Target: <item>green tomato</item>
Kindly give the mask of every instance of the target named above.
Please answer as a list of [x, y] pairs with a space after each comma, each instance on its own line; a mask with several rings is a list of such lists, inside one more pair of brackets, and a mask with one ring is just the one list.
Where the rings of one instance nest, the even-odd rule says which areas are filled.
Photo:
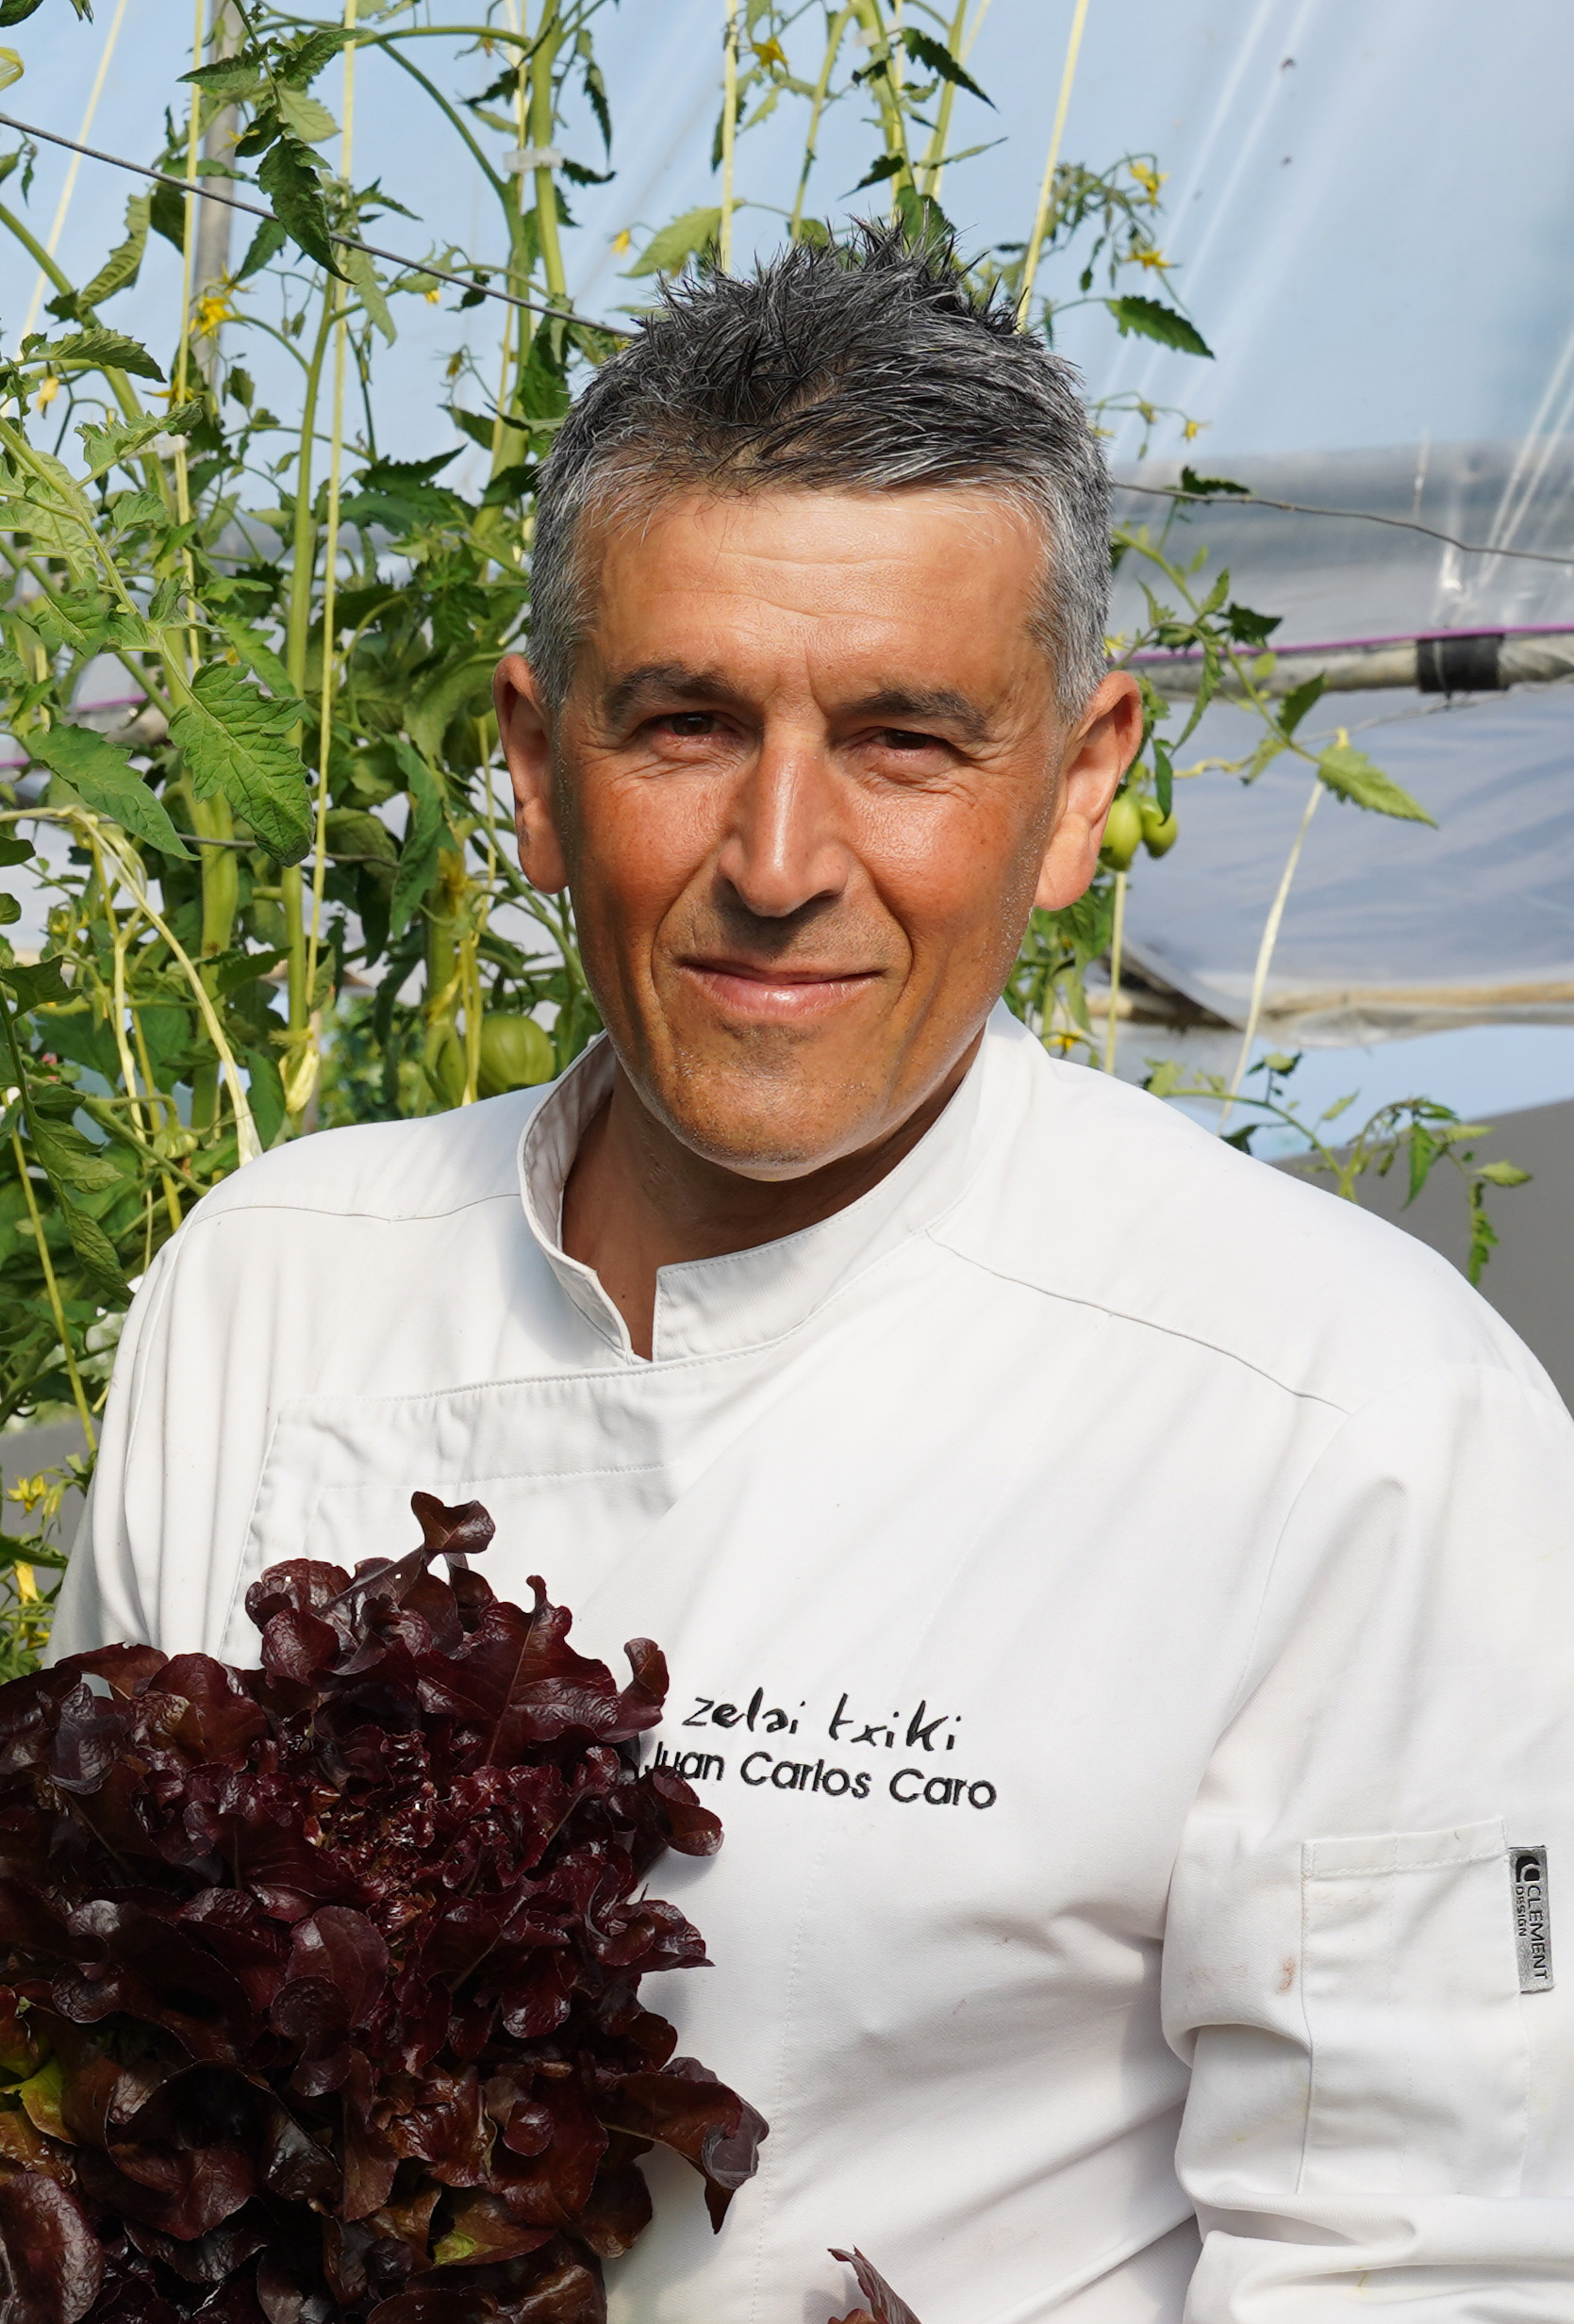
[[491, 1011], [483, 1016], [480, 1048], [479, 1093], [486, 1098], [518, 1088], [538, 1084], [553, 1079], [557, 1068], [552, 1037], [533, 1017]]
[[1117, 795], [1108, 812], [1101, 851], [1101, 860], [1110, 868], [1122, 873], [1129, 868], [1143, 839], [1143, 821], [1137, 801], [1130, 793]]
[[1150, 855], [1155, 859], [1164, 856], [1175, 843], [1178, 836], [1178, 819], [1173, 809], [1168, 817], [1159, 815], [1156, 802], [1145, 799], [1141, 803], [1143, 829], [1143, 842]]

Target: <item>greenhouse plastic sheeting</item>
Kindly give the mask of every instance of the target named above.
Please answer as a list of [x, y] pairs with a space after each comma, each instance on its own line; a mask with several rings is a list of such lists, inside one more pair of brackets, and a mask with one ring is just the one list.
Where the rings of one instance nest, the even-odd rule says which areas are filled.
[[[1574, 626], [1574, 436], [1555, 438], [1238, 457], [1227, 464], [1228, 480], [1250, 487], [1250, 502], [1220, 501], [1183, 506], [1169, 529], [1166, 552], [1179, 564], [1206, 549], [1210, 571], [1228, 568], [1234, 598], [1281, 619], [1273, 645], [1300, 646], [1455, 631]], [[1140, 618], [1139, 573], [1163, 595], [1169, 594], [1146, 559], [1129, 557], [1118, 578], [1112, 619], [1118, 632]], [[1158, 534], [1174, 503], [1149, 491], [1121, 490], [1116, 502], [1119, 522]], [[1169, 459], [1120, 471], [1151, 486], [1175, 484], [1181, 464]], [[1491, 555], [1466, 554], [1455, 543], [1496, 543]], [[1224, 465], [1211, 451], [1194, 464], [1210, 472]]]
[[[1439, 828], [1392, 822], [1327, 799], [1320, 801], [1297, 870], [1265, 991], [1266, 1030], [1304, 1045], [1367, 1042], [1477, 1021], [1574, 1022], [1574, 689], [1562, 683], [1452, 702], [1411, 693], [1325, 697], [1300, 732], [1309, 748], [1333, 740], [1340, 729], [1422, 803]], [[1209, 575], [1227, 568], [1235, 599], [1282, 617], [1277, 641], [1301, 646], [1495, 627], [1533, 629], [1574, 625], [1574, 570], [1524, 557], [1470, 557], [1432, 533], [1566, 553], [1574, 541], [1574, 442], [1561, 440], [1244, 457], [1229, 472], [1264, 498], [1370, 514], [1338, 518], [1231, 503], [1189, 507], [1168, 532], [1168, 552], [1179, 563], [1206, 547]], [[1186, 848], [1135, 877], [1129, 911], [1132, 957], [1149, 972], [1234, 1025], [1246, 1021], [1260, 933], [1305, 802], [1311, 772], [1300, 759], [1281, 758], [1250, 788], [1216, 767], [1178, 786]], [[1252, 713], [1213, 707], [1180, 755], [1182, 764], [1246, 758], [1264, 730]], [[1139, 618], [1135, 573], [1147, 569], [1161, 597], [1174, 594], [1135, 557], [1116, 589], [1116, 627]], [[1122, 521], [1158, 526], [1169, 503], [1125, 491], [1118, 503]], [[1147, 481], [1175, 478], [1174, 463], [1135, 470]], [[1370, 520], [1373, 514], [1407, 519], [1432, 534]]]
[[[1426, 805], [1438, 828], [1380, 818], [1324, 793], [1313, 816], [1267, 981], [1265, 1032], [1296, 1045], [1351, 1045], [1485, 1020], [1574, 1024], [1574, 804], [1569, 703], [1561, 691], [1530, 689], [1494, 700], [1418, 710], [1416, 695], [1367, 694], [1325, 700], [1317, 718], [1348, 722], [1353, 740]], [[1170, 857], [1134, 868], [1128, 915], [1128, 953], [1137, 965], [1231, 1024], [1246, 1021], [1261, 930], [1307, 802], [1313, 774], [1301, 760], [1282, 756], [1250, 788], [1217, 767], [1176, 784], [1182, 837]], [[1261, 729], [1247, 711], [1210, 708], [1182, 761], [1246, 755]]]

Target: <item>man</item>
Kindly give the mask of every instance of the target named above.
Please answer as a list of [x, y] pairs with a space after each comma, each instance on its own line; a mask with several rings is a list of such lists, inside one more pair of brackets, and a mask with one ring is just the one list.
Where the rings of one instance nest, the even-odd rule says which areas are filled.
[[1032, 904], [1067, 905], [1092, 877], [1105, 812], [1140, 737], [1133, 682], [1104, 669], [1108, 486], [1065, 368], [963, 293], [944, 262], [878, 238], [684, 289], [585, 392], [548, 465], [535, 551], [531, 657], [503, 663], [497, 695], [529, 878], [570, 892], [606, 1037], [547, 1094], [301, 1142], [211, 1195], [152, 1270], [120, 1352], [88, 1541], [67, 1579], [59, 1649], [123, 1634], [246, 1659], [245, 1586], [273, 1558], [388, 1554], [408, 1541], [411, 1488], [485, 1500], [500, 1523], [489, 1578], [511, 1593], [538, 1567], [598, 1654], [640, 1632], [668, 1649], [674, 1687], [658, 1744], [726, 1821], [721, 1856], [661, 1871], [704, 1929], [716, 1967], [660, 1994], [683, 2038], [770, 2117], [761, 2172], [713, 2241], [689, 2182], [655, 2162], [657, 2223], [610, 2280], [618, 2324], [802, 2324], [848, 2302], [825, 2247], [857, 2240], [930, 2324], [1322, 2324], [1402, 2303], [1433, 2324], [1565, 2324], [1574, 2310], [1571, 2008], [1515, 1918], [1546, 1848], [1554, 1897], [1574, 1852], [1567, 1759], [1574, 1446], [1567, 1418], [1534, 1362], [1446, 1265], [1377, 1221], [1247, 1161], [1149, 1097], [1047, 1055], [995, 1002]]

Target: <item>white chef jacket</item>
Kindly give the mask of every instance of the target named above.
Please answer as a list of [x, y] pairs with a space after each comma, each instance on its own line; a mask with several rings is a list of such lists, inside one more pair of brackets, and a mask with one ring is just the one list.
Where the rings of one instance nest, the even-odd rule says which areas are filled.
[[[560, 1189], [611, 1067], [598, 1045], [559, 1083], [428, 1120], [338, 1130], [269, 1154], [207, 1196], [149, 1273], [120, 1349], [87, 1535], [63, 1589], [58, 1652], [122, 1636], [254, 1661], [244, 1590], [274, 1559], [399, 1554], [413, 1539], [411, 1489], [487, 1503], [499, 1525], [486, 1572], [509, 1595], [536, 1570], [576, 1613], [575, 1643], [617, 1664], [624, 1638], [652, 1635], [669, 1653], [673, 1687], [655, 1743], [726, 1823], [716, 1860], [666, 1859], [653, 1877], [703, 1928], [715, 1967], [651, 1980], [645, 1996], [771, 2123], [759, 2171], [714, 2238], [686, 2167], [653, 2157], [656, 2224], [609, 2276], [615, 2324], [812, 2324], [852, 2302], [827, 2246], [857, 2243], [930, 2324], [1330, 2324], [1398, 2306], [1427, 2324], [1566, 2324], [1574, 2315], [1574, 1955], [1554, 1913], [1573, 1893], [1574, 1429], [1535, 1361], [1445, 1262], [1384, 1224], [1239, 1155], [1156, 1100], [1045, 1053], [1002, 1011], [949, 1109], [879, 1186], [825, 1222], [759, 1248], [661, 1271], [652, 1361], [639, 1359], [596, 1277], [559, 1245]], [[1548, 1849], [1554, 1986], [1521, 1992], [1511, 1850]]]

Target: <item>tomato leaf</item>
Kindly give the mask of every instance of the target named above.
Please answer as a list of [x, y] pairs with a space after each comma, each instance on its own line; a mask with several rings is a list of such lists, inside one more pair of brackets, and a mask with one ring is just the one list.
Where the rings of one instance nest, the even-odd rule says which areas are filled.
[[49, 343], [38, 353], [52, 363], [118, 371], [161, 383], [165, 374], [148, 351], [137, 340], [124, 334], [95, 325]]
[[969, 92], [993, 107], [993, 102], [938, 40], [915, 28], [904, 28], [901, 37], [909, 58], [944, 80]]
[[720, 232], [721, 214], [720, 206], [704, 206], [692, 209], [655, 233], [633, 266], [624, 271], [627, 277], [638, 277], [659, 272], [679, 272], [689, 257], [709, 248]]
[[128, 197], [125, 215], [126, 238], [112, 250], [96, 274], [75, 296], [75, 308], [78, 314], [90, 311], [123, 289], [135, 286], [145, 249], [149, 231], [151, 194], [142, 190]]
[[125, 751], [87, 727], [60, 726], [27, 736], [29, 755], [51, 769], [86, 807], [116, 822], [141, 841], [168, 855], [190, 860], [191, 852], [179, 836], [162, 802], [134, 768]]
[[223, 794], [249, 824], [276, 861], [288, 865], [300, 861], [310, 846], [313, 826], [308, 772], [290, 736], [302, 716], [298, 700], [266, 696], [225, 663], [209, 663], [196, 673], [189, 699], [177, 706], [171, 720], [171, 737], [185, 756], [198, 799]]
[[1135, 334], [1191, 354], [1211, 359], [1213, 352], [1188, 319], [1158, 301], [1134, 293], [1109, 298], [1104, 302], [1122, 337]]
[[64, 981], [60, 958], [53, 955], [36, 964], [8, 963], [0, 967], [0, 978], [21, 1010], [31, 1011], [40, 1007], [63, 1003], [71, 997]]
[[1370, 812], [1433, 826], [1433, 818], [1405, 791], [1353, 745], [1335, 744], [1320, 755], [1317, 769], [1322, 783], [1334, 796]]
[[389, 939], [398, 938], [434, 882], [445, 824], [441, 789], [425, 760], [400, 736], [393, 744], [397, 759], [409, 788], [410, 811], [389, 901]]
[[1326, 677], [1319, 672], [1291, 690], [1284, 699], [1279, 717], [1280, 731], [1286, 739], [1292, 736], [1307, 714], [1325, 692]]
[[303, 252], [331, 274], [345, 279], [334, 253], [327, 212], [320, 181], [307, 145], [286, 130], [272, 143], [257, 168], [258, 182], [269, 197], [277, 222]]

